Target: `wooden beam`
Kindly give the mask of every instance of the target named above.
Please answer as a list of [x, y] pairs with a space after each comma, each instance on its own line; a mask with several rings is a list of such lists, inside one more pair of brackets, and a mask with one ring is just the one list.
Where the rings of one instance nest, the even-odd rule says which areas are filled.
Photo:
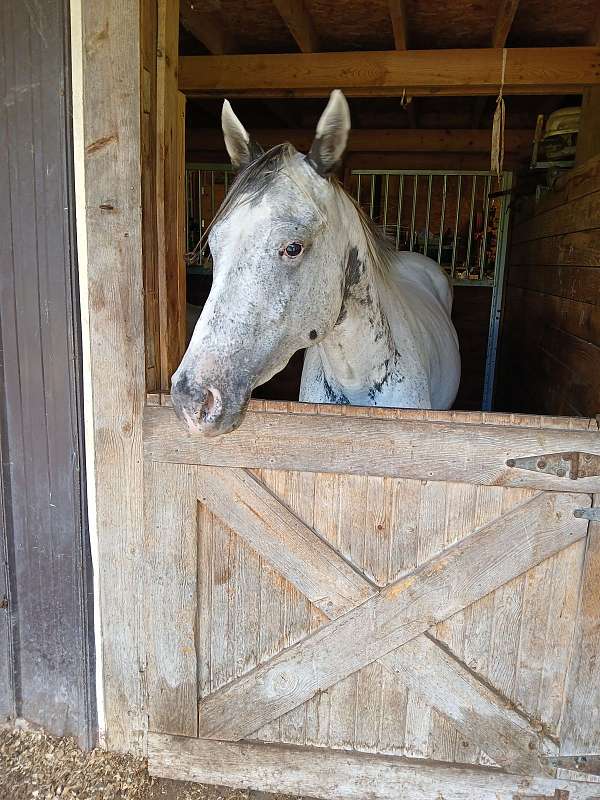
[[498, 10], [494, 30], [492, 36], [492, 48], [504, 48], [518, 8], [520, 0], [501, 0]]
[[179, 38], [178, 11], [178, 0], [158, 0], [157, 92], [156, 200], [156, 225], [160, 334], [160, 386], [163, 391], [169, 391], [170, 377], [177, 367], [185, 349], [185, 267], [182, 257], [182, 232], [181, 183], [184, 166], [185, 104], [181, 102], [177, 86], [177, 58]]
[[233, 53], [237, 48], [237, 43], [234, 36], [227, 28], [218, 9], [206, 8], [206, 3], [190, 0], [180, 0], [180, 21], [184, 28], [190, 33], [214, 55], [221, 55]]
[[[497, 95], [502, 73], [502, 50], [494, 48], [477, 49], [422, 51], [415, 50], [363, 52], [217, 56], [189, 56], [180, 58], [180, 89], [187, 94], [199, 96], [258, 97], [328, 96], [332, 87], [340, 88], [351, 96], [402, 96], [403, 92], [412, 96], [445, 95]], [[516, 48], [507, 50], [504, 94], [580, 94], [586, 86], [600, 85], [600, 49], [593, 47], [559, 47], [555, 48]]]
[[389, 0], [389, 13], [391, 20], [393, 29], [395, 46], [396, 50], [406, 50], [408, 45], [406, 9], [405, 0]]
[[[565, 478], [507, 466], [507, 458], [530, 454], [546, 454], [577, 451], [600, 455], [600, 443], [597, 430], [558, 431], [553, 429], [533, 430], [518, 425], [474, 427], [468, 431], [460, 423], [414, 421], [414, 414], [408, 419], [387, 418], [379, 412], [377, 417], [365, 419], [353, 413], [345, 419], [343, 427], [337, 425], [338, 419], [325, 413], [311, 413], [305, 404], [288, 403], [289, 413], [255, 411], [256, 405], [251, 404], [243, 424], [234, 432], [218, 439], [198, 439], [189, 435], [178, 420], [172, 408], [148, 406], [145, 411], [144, 444], [146, 458], [152, 460], [205, 465], [361, 474], [409, 478], [417, 480], [442, 480], [541, 489], [551, 491], [565, 491]], [[600, 490], [600, 477], [580, 477], [575, 484], [578, 491], [593, 492]], [[350, 441], [361, 442], [360, 447], [345, 448], [344, 443]], [[274, 448], [272, 442], [286, 440], [286, 448]], [[326, 451], [319, 445], [327, 438], [331, 445]], [[402, 454], [411, 453], [410, 461]]]
[[[346, 152], [460, 152], [489, 153], [492, 134], [488, 130], [439, 130], [376, 129], [372, 130], [351, 130]], [[314, 137], [314, 131], [306, 129], [282, 129], [257, 129], [251, 131], [255, 139], [265, 148], [288, 140], [300, 150], [308, 150]], [[223, 136], [220, 130], [195, 129], [187, 132], [187, 150], [224, 152]], [[507, 152], [527, 151], [530, 145], [533, 132], [526, 130], [505, 130], [505, 148]]]
[[319, 45], [318, 36], [314, 27], [313, 22], [303, 0], [272, 0], [282, 18], [293, 36], [301, 52], [306, 53], [313, 53], [319, 50]]
[[525, 800], [598, 800], [598, 783], [545, 777], [516, 775], [493, 768], [407, 758], [366, 754], [345, 750], [333, 750], [257, 742], [229, 743], [152, 733], [149, 737], [148, 757], [150, 773], [155, 776], [278, 793], [346, 800], [363, 800], [367, 797], [382, 800], [397, 800], [402, 797], [435, 800], [442, 797], [446, 800], [514, 800], [519, 797]]

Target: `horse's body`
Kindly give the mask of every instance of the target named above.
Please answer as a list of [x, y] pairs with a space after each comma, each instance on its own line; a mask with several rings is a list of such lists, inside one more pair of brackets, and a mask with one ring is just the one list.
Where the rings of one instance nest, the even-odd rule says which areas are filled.
[[230, 431], [241, 423], [251, 391], [281, 370], [296, 350], [307, 348], [300, 392], [301, 401], [442, 409], [452, 406], [461, 373], [456, 333], [450, 318], [452, 295], [445, 273], [435, 262], [419, 254], [396, 252], [335, 181], [326, 180], [344, 150], [349, 128], [347, 105], [342, 93], [334, 93], [318, 127], [317, 136], [308, 158], [284, 144], [256, 157], [248, 135], [226, 103], [223, 116], [225, 140], [234, 165], [245, 167], [227, 197], [210, 234], [214, 266], [213, 286], [183, 360], [173, 378], [172, 393], [175, 407], [190, 429], [213, 435]]

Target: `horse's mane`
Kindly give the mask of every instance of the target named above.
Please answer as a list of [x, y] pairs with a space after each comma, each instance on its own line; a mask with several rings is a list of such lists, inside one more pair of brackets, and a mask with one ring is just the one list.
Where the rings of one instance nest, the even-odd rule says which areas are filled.
[[[270, 186], [277, 175], [283, 170], [315, 207], [322, 218], [326, 220], [325, 210], [319, 207], [312, 193], [304, 171], [298, 168], [297, 151], [288, 141], [269, 149], [251, 162], [237, 174], [216, 214], [207, 227], [197, 248], [202, 247], [213, 225], [225, 217], [235, 207], [261, 198]], [[380, 279], [385, 280], [393, 271], [397, 255], [394, 245], [363, 210], [355, 199], [349, 194], [334, 176], [329, 180], [341, 202], [349, 202], [356, 212], [364, 234], [371, 260]]]

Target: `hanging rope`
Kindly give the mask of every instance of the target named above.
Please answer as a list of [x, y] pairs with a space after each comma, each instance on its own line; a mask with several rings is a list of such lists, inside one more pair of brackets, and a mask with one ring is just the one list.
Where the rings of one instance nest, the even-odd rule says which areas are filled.
[[503, 48], [502, 59], [502, 68], [500, 88], [496, 103], [496, 107], [493, 119], [492, 134], [491, 161], [491, 171], [494, 172], [499, 180], [502, 172], [504, 153], [505, 106], [503, 95], [503, 91], [505, 80], [505, 75], [507, 52], [506, 48]]

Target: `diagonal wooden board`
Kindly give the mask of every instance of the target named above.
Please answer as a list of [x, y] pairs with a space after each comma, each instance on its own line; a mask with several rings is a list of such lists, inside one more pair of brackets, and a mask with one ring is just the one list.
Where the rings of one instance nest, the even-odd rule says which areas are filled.
[[[240, 739], [306, 701], [315, 694], [394, 650], [458, 611], [586, 535], [587, 522], [573, 518], [573, 508], [590, 506], [589, 495], [557, 494], [537, 496], [447, 549], [405, 578], [392, 584], [252, 672], [203, 700], [200, 705], [199, 735], [210, 738]], [[208, 491], [209, 485], [214, 488], [216, 471], [203, 471], [201, 499], [209, 505], [219, 496]], [[229, 494], [229, 503], [217, 506], [227, 510], [227, 523], [232, 524], [242, 505], [232, 502]], [[252, 506], [254, 519], [261, 517], [254, 497]], [[241, 481], [248, 487], [248, 478], [260, 487], [259, 482], [248, 476]]]
[[[301, 591], [332, 620], [377, 593], [377, 588], [347, 564], [341, 556], [312, 529], [307, 526], [259, 481], [243, 469], [197, 468], [199, 499]], [[556, 744], [537, 730], [526, 717], [510, 708], [505, 699], [477, 677], [460, 661], [443, 649], [435, 639], [421, 635], [409, 644], [379, 660], [401, 682], [422, 694], [433, 707], [453, 722], [464, 735], [478, 740], [485, 751], [501, 765], [520, 771], [547, 769], [542, 755], [556, 753]]]

